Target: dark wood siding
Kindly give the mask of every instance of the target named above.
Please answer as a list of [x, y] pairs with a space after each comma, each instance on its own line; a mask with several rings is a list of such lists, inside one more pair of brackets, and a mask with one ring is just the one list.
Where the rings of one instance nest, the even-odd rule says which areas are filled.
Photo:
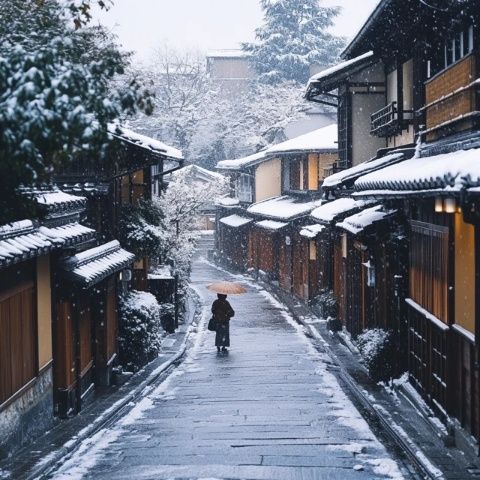
[[4, 402], [37, 376], [38, 370], [37, 348], [36, 295], [35, 283], [31, 281], [22, 283], [11, 289], [0, 293], [0, 404]]

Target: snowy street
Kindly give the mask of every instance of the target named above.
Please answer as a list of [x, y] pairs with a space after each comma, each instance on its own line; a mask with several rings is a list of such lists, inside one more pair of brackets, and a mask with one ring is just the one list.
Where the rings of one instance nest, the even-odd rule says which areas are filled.
[[123, 419], [86, 442], [51, 478], [60, 479], [88, 478], [117, 479], [198, 479], [202, 478], [231, 479], [363, 479], [404, 478], [398, 466], [342, 391], [329, 368], [329, 357], [316, 350], [287, 312], [268, 293], [245, 281], [249, 294], [229, 298], [236, 313], [231, 330], [232, 347], [228, 355], [217, 355], [214, 345], [214, 335], [206, 330], [210, 305], [214, 297], [204, 286], [212, 281], [229, 276], [201, 260], [194, 264], [192, 281], [204, 304], [201, 327], [185, 360], [164, 383], [158, 385], [131, 410]]

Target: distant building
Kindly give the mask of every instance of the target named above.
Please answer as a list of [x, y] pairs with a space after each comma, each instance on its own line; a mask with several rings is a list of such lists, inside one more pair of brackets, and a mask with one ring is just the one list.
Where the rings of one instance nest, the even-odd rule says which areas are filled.
[[256, 74], [250, 65], [249, 58], [249, 54], [240, 49], [225, 49], [221, 50], [214, 50], [207, 53], [207, 72], [213, 80], [221, 84], [222, 88], [227, 92], [238, 91], [238, 88], [245, 88], [249, 81], [255, 78]]

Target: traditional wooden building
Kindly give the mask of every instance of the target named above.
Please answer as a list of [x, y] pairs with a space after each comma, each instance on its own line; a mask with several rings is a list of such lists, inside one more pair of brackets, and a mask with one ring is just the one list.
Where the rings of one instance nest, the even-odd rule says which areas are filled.
[[[249, 268], [267, 273], [272, 279], [279, 279], [282, 286], [288, 290], [294, 288], [299, 297], [307, 299], [314, 295], [316, 283], [314, 277], [316, 270], [311, 268], [316, 253], [313, 245], [306, 245], [305, 237], [298, 234], [292, 223], [309, 213], [315, 206], [313, 202], [319, 198], [325, 174], [337, 160], [336, 125], [330, 125], [274, 146], [263, 152], [243, 159], [220, 162], [217, 166], [232, 178], [233, 191], [238, 201], [236, 206], [228, 206], [224, 203], [232, 199], [224, 199], [219, 210], [217, 233], [217, 249], [219, 257], [232, 258], [230, 251], [235, 255], [235, 267], [239, 268], [246, 264]], [[222, 219], [225, 208], [236, 209]], [[277, 257], [270, 247], [279, 252], [281, 257]], [[288, 225], [290, 233], [285, 233]], [[245, 208], [247, 212], [242, 212], [241, 207]], [[257, 222], [251, 223], [252, 217]]]
[[[478, 255], [477, 241], [478, 207], [475, 195], [479, 184], [478, 157], [480, 142], [477, 89], [480, 36], [478, 29], [480, 12], [475, 1], [454, 2], [435, 8], [427, 2], [385, 0], [380, 2], [358, 34], [343, 53], [344, 63], [313, 78], [309, 84], [308, 95], [311, 100], [332, 102], [339, 105], [340, 158], [348, 160], [341, 167], [355, 165], [355, 145], [364, 142], [371, 150], [381, 148], [371, 163], [381, 162], [368, 173], [363, 166], [361, 174], [348, 178], [352, 171], [341, 172], [326, 185], [326, 192], [336, 196], [347, 190], [357, 198], [374, 200], [382, 204], [381, 211], [397, 210], [404, 237], [400, 234], [399, 253], [407, 258], [404, 272], [391, 273], [383, 280], [397, 296], [397, 327], [412, 383], [441, 416], [455, 421], [478, 439], [480, 435], [479, 374], [476, 366], [479, 362]], [[366, 116], [355, 131], [354, 95], [374, 95]], [[375, 253], [387, 265], [389, 256], [387, 251]], [[360, 73], [364, 77], [360, 85], [356, 84]], [[415, 144], [415, 156], [409, 159]], [[338, 88], [338, 99], [333, 89]]]
[[64, 252], [92, 242], [95, 232], [79, 223], [80, 213], [85, 207], [86, 199], [66, 194], [59, 191], [29, 192], [37, 201], [40, 220], [24, 220], [0, 227], [0, 338], [0, 454], [7, 454], [33, 437], [47, 430], [52, 425], [54, 408], [53, 394], [54, 388], [55, 348], [52, 339], [52, 321], [54, 309], [54, 271], [57, 258]]

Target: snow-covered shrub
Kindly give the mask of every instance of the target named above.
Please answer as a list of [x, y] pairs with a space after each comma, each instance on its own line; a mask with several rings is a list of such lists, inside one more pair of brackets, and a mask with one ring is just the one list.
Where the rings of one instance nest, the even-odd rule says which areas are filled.
[[320, 315], [325, 319], [330, 319], [328, 318], [336, 319], [337, 315], [338, 304], [334, 295], [333, 291], [329, 290], [324, 290], [314, 299], [313, 304], [319, 311]]
[[161, 335], [162, 331], [160, 315], [161, 309], [156, 299], [151, 293], [133, 290], [120, 298], [120, 316], [119, 335], [120, 357], [122, 362], [125, 367], [136, 370], [150, 361], [159, 353], [161, 346]]
[[[173, 333], [174, 327], [175, 307], [173, 303], [165, 303], [160, 305], [160, 312], [161, 322], [163, 329], [170, 333]], [[171, 330], [173, 325], [173, 331]]]
[[393, 332], [379, 329], [366, 330], [356, 338], [357, 346], [364, 360], [366, 366], [372, 379], [376, 382], [389, 380], [394, 375], [395, 355], [395, 347], [393, 339]]

